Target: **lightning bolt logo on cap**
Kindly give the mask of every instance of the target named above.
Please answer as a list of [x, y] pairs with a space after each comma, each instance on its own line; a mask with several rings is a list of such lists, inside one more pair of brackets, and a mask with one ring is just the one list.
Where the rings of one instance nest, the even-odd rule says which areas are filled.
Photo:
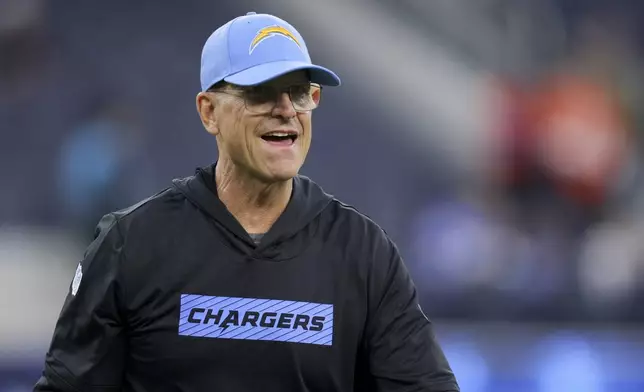
[[265, 27], [259, 30], [252, 41], [249, 47], [249, 56], [260, 43], [269, 38], [279, 36], [284, 37], [288, 39], [297, 44], [300, 49], [302, 49], [301, 45], [296, 36], [289, 31], [285, 28], [280, 26], [268, 26], [270, 27]]

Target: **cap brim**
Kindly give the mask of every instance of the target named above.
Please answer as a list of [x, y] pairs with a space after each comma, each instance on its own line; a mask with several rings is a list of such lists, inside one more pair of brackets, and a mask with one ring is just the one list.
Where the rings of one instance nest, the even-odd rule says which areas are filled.
[[260, 84], [288, 73], [300, 70], [308, 70], [311, 82], [326, 86], [339, 86], [341, 83], [340, 78], [333, 72], [326, 68], [308, 63], [296, 61], [276, 61], [255, 66], [226, 77], [224, 80], [229, 83], [242, 86], [251, 86]]

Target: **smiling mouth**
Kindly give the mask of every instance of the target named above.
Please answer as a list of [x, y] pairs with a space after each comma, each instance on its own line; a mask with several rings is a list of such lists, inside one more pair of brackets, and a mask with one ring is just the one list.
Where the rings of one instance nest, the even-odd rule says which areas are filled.
[[296, 134], [282, 135], [274, 135], [268, 134], [261, 137], [264, 141], [271, 143], [269, 144], [282, 145], [290, 145], [294, 144], [298, 136]]

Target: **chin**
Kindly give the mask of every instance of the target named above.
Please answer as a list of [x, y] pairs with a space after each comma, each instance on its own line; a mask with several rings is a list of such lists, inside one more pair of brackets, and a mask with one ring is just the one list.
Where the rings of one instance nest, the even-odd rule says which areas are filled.
[[271, 168], [270, 167], [266, 174], [270, 182], [280, 182], [287, 181], [297, 176], [299, 172], [300, 165], [286, 165], [281, 167]]
[[273, 173], [271, 180], [274, 182], [282, 182], [290, 180], [298, 175], [298, 171], [282, 171], [277, 173]]

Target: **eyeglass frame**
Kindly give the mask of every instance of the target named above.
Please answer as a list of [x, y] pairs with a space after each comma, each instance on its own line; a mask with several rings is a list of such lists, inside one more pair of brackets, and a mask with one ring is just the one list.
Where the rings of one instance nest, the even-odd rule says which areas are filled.
[[215, 93], [221, 93], [240, 98], [244, 101], [245, 108], [251, 112], [257, 114], [271, 113], [277, 105], [280, 97], [284, 93], [288, 93], [289, 99], [294, 110], [299, 113], [308, 113], [318, 108], [320, 104], [323, 86], [317, 83], [308, 82], [309, 87], [314, 86], [318, 88], [320, 97], [316, 106], [308, 110], [303, 110], [295, 108], [295, 103], [292, 97], [291, 88], [298, 86], [305, 85], [308, 83], [294, 84], [282, 89], [276, 89], [276, 95], [273, 99], [274, 104], [270, 110], [262, 111], [255, 111], [249, 107], [248, 100], [246, 94], [249, 88], [258, 87], [256, 86], [240, 86], [224, 82], [223, 84], [218, 83], [209, 88], [206, 92]]

